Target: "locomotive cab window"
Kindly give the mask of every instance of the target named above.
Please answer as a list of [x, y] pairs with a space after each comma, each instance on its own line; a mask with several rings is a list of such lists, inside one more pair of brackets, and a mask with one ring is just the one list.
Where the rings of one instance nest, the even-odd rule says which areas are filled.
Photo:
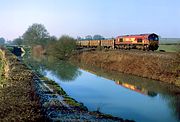
[[123, 42], [123, 38], [120, 38], [120, 42]]
[[152, 35], [149, 35], [148, 39], [150, 40], [148, 41], [159, 41], [158, 35], [154, 34], [150, 34]]
[[138, 37], [137, 42], [142, 42], [142, 40], [143, 39], [139, 38]]
[[156, 37], [155, 36], [154, 41], [158, 41], [159, 39], [160, 38]]

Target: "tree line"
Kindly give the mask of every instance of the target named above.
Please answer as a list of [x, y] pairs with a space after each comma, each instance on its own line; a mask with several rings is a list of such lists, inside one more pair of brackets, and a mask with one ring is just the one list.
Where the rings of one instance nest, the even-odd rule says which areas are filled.
[[48, 55], [52, 55], [58, 58], [63, 60], [69, 58], [73, 51], [74, 50], [76, 49], [76, 40], [73, 38], [67, 35], [64, 35], [59, 38], [55, 37], [56, 36], [51, 36], [47, 30], [46, 29], [44, 25], [35, 23], [36, 24], [34, 24], [30, 26], [29, 27], [22, 36], [17, 38], [13, 40], [12, 44], [17, 45], [26, 45], [31, 47], [31, 49], [32, 49], [37, 46], [42, 48], [44, 50], [43, 52]]
[[[72, 38], [73, 37], [67, 36], [69, 35], [64, 35], [59, 38], [55, 37], [56, 36], [51, 36], [47, 30], [44, 25], [36, 23], [34, 23], [27, 29], [23, 35], [13, 40], [11, 44], [16, 45], [25, 45], [29, 46], [33, 49], [35, 46], [37, 50], [37, 45], [39, 48], [40, 46], [42, 50], [43, 48], [43, 52], [48, 55], [52, 55], [58, 58], [63, 60], [69, 58], [74, 50], [76, 49], [76, 39]], [[93, 36], [89, 35], [88, 35], [84, 38], [80, 37], [76, 38], [79, 40], [87, 39], [90, 40], [94, 39], [96, 40], [100, 39], [104, 39], [104, 37], [100, 35], [97, 34]]]
[[5, 44], [5, 40], [2, 36], [0, 39], [0, 45], [4, 45]]

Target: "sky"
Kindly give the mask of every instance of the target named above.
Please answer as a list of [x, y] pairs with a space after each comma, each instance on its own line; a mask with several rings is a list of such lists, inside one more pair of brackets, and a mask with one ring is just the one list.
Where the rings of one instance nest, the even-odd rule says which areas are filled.
[[155, 33], [165, 38], [180, 38], [180, 0], [0, 0], [0, 37], [4, 37], [6, 40], [12, 40], [17, 37], [22, 36], [29, 26], [35, 23], [43, 24], [51, 35], [59, 37], [65, 34], [71, 36], [75, 38], [78, 36], [84, 37], [87, 35], [93, 35], [98, 34], [102, 35], [107, 38], [116, 37], [120, 35], [150, 33]]

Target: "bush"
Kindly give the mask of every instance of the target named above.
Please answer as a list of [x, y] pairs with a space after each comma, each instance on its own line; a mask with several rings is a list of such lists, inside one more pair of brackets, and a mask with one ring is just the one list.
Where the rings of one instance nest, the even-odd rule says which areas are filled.
[[58, 58], [58, 59], [65, 60], [69, 58], [72, 53], [76, 48], [76, 40], [71, 37], [65, 35], [63, 36], [59, 39], [58, 40], [58, 41], [51, 43], [49, 47], [48, 48], [47, 54], [52, 55]]

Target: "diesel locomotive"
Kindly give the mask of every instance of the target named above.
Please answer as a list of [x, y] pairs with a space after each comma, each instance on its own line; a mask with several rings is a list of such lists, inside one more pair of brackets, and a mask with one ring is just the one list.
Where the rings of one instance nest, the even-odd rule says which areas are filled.
[[115, 38], [109, 39], [91, 40], [77, 40], [77, 42], [76, 43], [78, 47], [85, 48], [95, 48], [99, 47], [111, 49], [134, 49], [147, 50], [151, 50], [153, 51], [158, 49], [159, 45], [159, 36], [157, 34], [153, 33], [151, 34], [145, 34], [131, 35], [127, 35], [119, 36]]

